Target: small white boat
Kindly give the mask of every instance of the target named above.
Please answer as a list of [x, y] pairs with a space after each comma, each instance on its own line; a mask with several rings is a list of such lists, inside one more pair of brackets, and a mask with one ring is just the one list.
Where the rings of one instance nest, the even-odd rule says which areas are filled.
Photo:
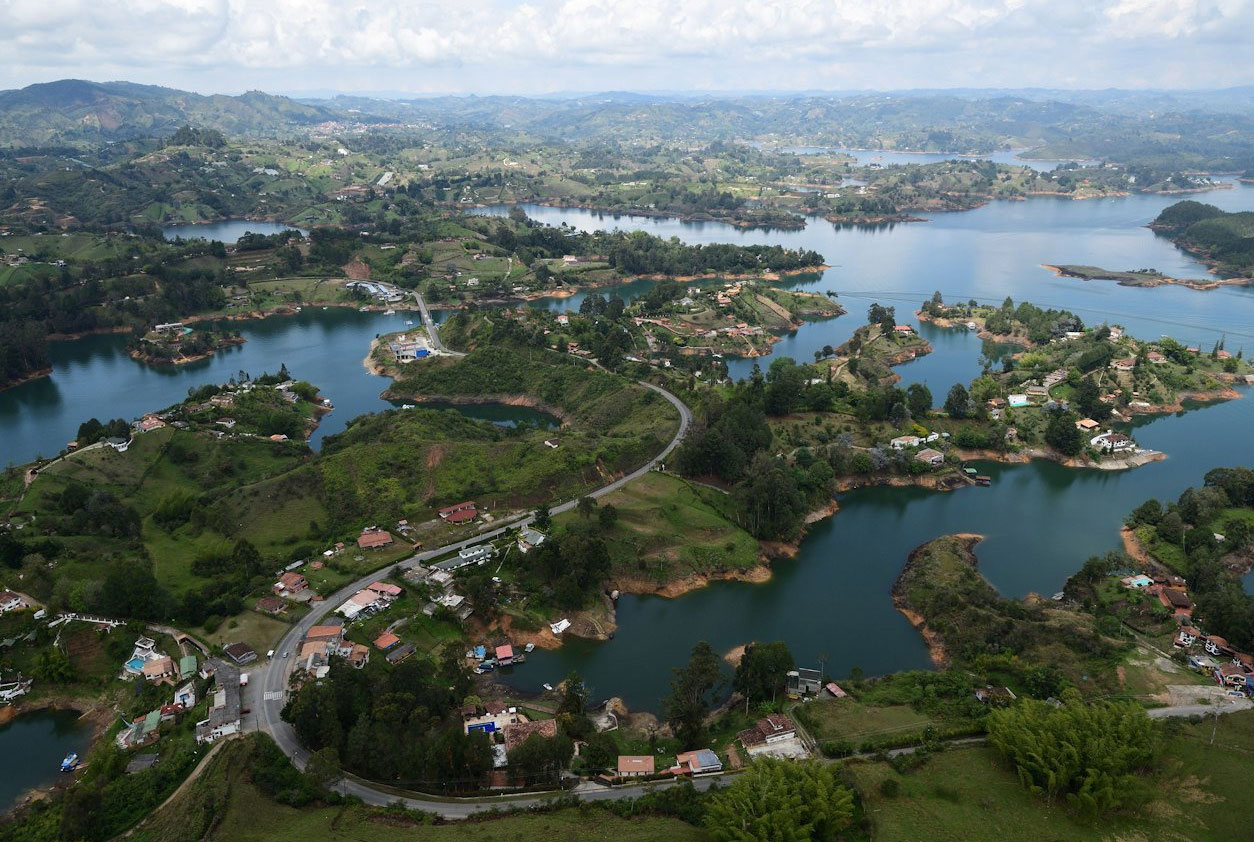
[[554, 687], [549, 683], [545, 683], [541, 686], [547, 691], [553, 691]]
[[535, 648], [535, 643], [527, 643], [524, 648], [524, 652], [528, 653], [532, 652]]
[[388, 316], [396, 315], [395, 314], [395, 310], [391, 309], [388, 309], [384, 311], [383, 315]]
[[79, 758], [76, 752], [70, 752], [63, 760], [59, 769], [63, 772], [69, 772], [75, 770], [79, 765]]
[[411, 410], [415, 408], [415, 405], [411, 404], [402, 404], [401, 409], [404, 410]]
[[974, 331], [978, 329], [978, 325], [974, 322], [968, 322], [965, 327], [970, 331]]
[[405, 323], [406, 326], [411, 326], [414, 324], [412, 320], [406, 320]]

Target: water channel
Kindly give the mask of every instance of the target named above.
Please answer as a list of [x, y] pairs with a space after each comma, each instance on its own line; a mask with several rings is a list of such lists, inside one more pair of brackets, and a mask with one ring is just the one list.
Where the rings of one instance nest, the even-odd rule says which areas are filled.
[[[527, 690], [579, 669], [599, 696], [622, 695], [633, 708], [656, 709], [671, 674], [697, 640], [708, 639], [720, 652], [752, 639], [785, 639], [803, 664], [826, 658], [827, 671], [841, 676], [857, 665], [870, 674], [928, 665], [924, 644], [889, 603], [888, 590], [910, 549], [940, 534], [967, 530], [989, 536], [979, 549], [982, 570], [1004, 594], [1053, 593], [1088, 556], [1117, 546], [1117, 527], [1129, 509], [1146, 498], [1172, 499], [1212, 467], [1251, 461], [1247, 433], [1254, 425], [1254, 402], [1247, 398], [1146, 421], [1137, 427], [1138, 441], [1168, 454], [1169, 459], [1130, 472], [1074, 471], [1049, 463], [985, 467], [995, 485], [945, 494], [909, 489], [870, 489], [842, 495], [840, 514], [814, 527], [796, 559], [777, 563], [771, 583], [758, 586], [724, 582], [675, 600], [627, 596], [619, 603], [618, 636], [608, 643], [572, 642], [559, 652], [537, 652], [509, 678]], [[1204, 268], [1143, 226], [1178, 197], [1138, 196], [1077, 202], [1053, 199], [995, 203], [972, 212], [935, 215], [930, 221], [877, 228], [842, 228], [814, 219], [803, 232], [743, 231], [721, 224], [605, 215], [581, 210], [526, 206], [531, 217], [550, 224], [565, 222], [586, 230], [620, 226], [692, 242], [770, 242], [822, 252], [832, 269], [790, 281], [801, 288], [837, 291], [850, 315], [807, 324], [778, 342], [772, 353], [803, 359], [848, 337], [873, 299], [897, 306], [899, 320], [913, 323], [912, 311], [937, 288], [950, 300], [1001, 301], [1005, 296], [1070, 309], [1090, 323], [1118, 322], [1142, 338], [1166, 333], [1206, 348], [1223, 335], [1230, 350], [1254, 350], [1254, 289], [1233, 287], [1204, 293], [1179, 287], [1140, 289], [1054, 277], [1041, 263], [1085, 263], [1119, 269], [1150, 267], [1182, 277], [1204, 277]], [[58, 451], [86, 417], [131, 417], [181, 400], [189, 386], [224, 381], [241, 369], [256, 374], [286, 364], [295, 376], [317, 382], [337, 406], [314, 438], [340, 431], [353, 416], [389, 407], [377, 396], [387, 382], [368, 374], [360, 363], [373, 336], [401, 328], [417, 314], [307, 308], [298, 314], [238, 324], [248, 343], [178, 369], [153, 369], [128, 359], [120, 336], [97, 336], [52, 345], [54, 375], [0, 393], [0, 432], [5, 461], [22, 462]], [[937, 351], [899, 369], [906, 382], [927, 382], [935, 395], [978, 374], [981, 356], [1000, 353], [966, 332], [924, 326], [920, 327]], [[1196, 197], [1229, 210], [1254, 210], [1254, 186], [1237, 186]], [[577, 309], [582, 296], [535, 303], [558, 310]], [[733, 376], [748, 374], [753, 361], [732, 361]], [[638, 283], [627, 298], [648, 288]]]

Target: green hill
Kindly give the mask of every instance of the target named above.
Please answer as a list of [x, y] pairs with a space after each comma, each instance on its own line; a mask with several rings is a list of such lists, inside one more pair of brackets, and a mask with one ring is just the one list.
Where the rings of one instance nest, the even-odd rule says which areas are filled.
[[81, 80], [63, 80], [0, 92], [0, 147], [95, 144], [144, 137], [167, 137], [186, 124], [216, 129], [228, 135], [278, 135], [300, 127], [342, 118], [341, 113], [325, 107], [300, 103], [284, 97], [252, 91], [239, 96], [204, 95], [168, 88], [121, 82], [100, 83]]
[[1248, 276], [1254, 274], [1254, 212], [1226, 212], [1214, 206], [1194, 201], [1183, 201], [1164, 209], [1150, 226], [1165, 233], [1180, 247], [1213, 263], [1220, 274]]

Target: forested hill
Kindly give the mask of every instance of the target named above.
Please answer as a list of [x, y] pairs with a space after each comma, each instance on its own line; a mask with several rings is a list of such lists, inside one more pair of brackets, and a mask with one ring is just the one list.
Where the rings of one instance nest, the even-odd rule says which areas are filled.
[[1218, 273], [1225, 276], [1254, 276], [1254, 212], [1226, 212], [1213, 205], [1187, 200], [1168, 207], [1150, 224], [1151, 228], [1165, 233], [1179, 246], [1213, 264]]
[[168, 88], [121, 82], [100, 83], [80, 80], [63, 80], [0, 92], [0, 147], [92, 144], [143, 137], [172, 135], [180, 126], [190, 123], [200, 127], [216, 129], [228, 135], [270, 135], [343, 117], [339, 111], [255, 91], [236, 96], [204, 95]]

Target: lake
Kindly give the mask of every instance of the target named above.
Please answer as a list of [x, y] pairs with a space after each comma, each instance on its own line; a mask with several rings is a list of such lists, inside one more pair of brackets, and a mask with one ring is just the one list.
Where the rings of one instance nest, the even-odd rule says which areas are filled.
[[[578, 668], [599, 696], [621, 695], [633, 708], [657, 710], [673, 668], [683, 663], [696, 640], [708, 639], [720, 653], [755, 638], [785, 640], [803, 666], [825, 657], [828, 671], [839, 677], [858, 665], [870, 674], [928, 665], [926, 648], [889, 600], [889, 589], [912, 548], [943, 533], [965, 531], [988, 536], [977, 550], [985, 576], [1006, 595], [1053, 594], [1087, 557], [1118, 547], [1118, 527], [1130, 509], [1147, 498], [1172, 499], [1214, 467], [1250, 461], [1249, 430], [1254, 428], [1254, 400], [1247, 398], [1136, 423], [1137, 439], [1170, 458], [1129, 472], [1075, 471], [1049, 463], [980, 466], [994, 486], [940, 494], [916, 489], [867, 489], [842, 495], [839, 515], [814, 527], [796, 559], [777, 562], [773, 579], [765, 585], [721, 583], [675, 600], [628, 596], [620, 600], [617, 637], [603, 644], [577, 640], [558, 652], [535, 651], [508, 679], [534, 691]], [[1173, 275], [1202, 277], [1205, 269], [1144, 225], [1179, 197], [1134, 196], [1092, 201], [1049, 199], [994, 203], [972, 212], [934, 215], [929, 222], [870, 228], [841, 228], [813, 218], [803, 231], [744, 231], [722, 224], [609, 215], [583, 210], [524, 206], [533, 219], [552, 224], [567, 222], [585, 230], [614, 227], [642, 230], [691, 242], [768, 242], [820, 251], [832, 269], [786, 282], [799, 288], [837, 292], [849, 315], [806, 324], [777, 343], [772, 354], [807, 359], [826, 344], [839, 345], [862, 321], [872, 300], [897, 306], [899, 322], [918, 324], [911, 314], [937, 288], [949, 299], [1000, 302], [1005, 296], [1075, 311], [1089, 323], [1119, 322], [1146, 339], [1166, 333], [1207, 348], [1222, 336], [1232, 352], [1254, 339], [1254, 290], [1234, 287], [1205, 293], [1178, 287], [1141, 289], [1053, 276], [1041, 263], [1088, 263], [1116, 269], [1154, 267]], [[388, 381], [367, 374], [361, 362], [374, 335], [401, 329], [412, 313], [393, 316], [332, 308], [238, 324], [249, 342], [207, 360], [177, 369], [153, 369], [127, 359], [120, 336], [99, 336], [53, 345], [54, 375], [0, 393], [0, 429], [7, 462], [57, 452], [87, 417], [131, 417], [181, 400], [189, 386], [223, 381], [241, 368], [255, 375], [285, 363], [294, 375], [318, 383], [337, 406], [314, 438], [341, 430], [353, 415], [389, 408], [378, 396]], [[988, 345], [969, 332], [917, 325], [936, 352], [898, 368], [905, 382], [926, 382], [939, 403], [952, 382], [970, 380], [1006, 349]], [[1230, 210], [1254, 210], [1254, 185], [1194, 196]], [[537, 302], [535, 306], [577, 310], [581, 296]], [[755, 361], [732, 360], [733, 377], [746, 375]], [[647, 281], [620, 288], [629, 297], [647, 290]]]
[[[243, 371], [254, 377], [286, 365], [294, 377], [316, 383], [336, 409], [323, 417], [310, 442], [316, 449], [324, 437], [341, 431], [358, 415], [394, 408], [378, 396], [392, 381], [368, 373], [362, 362], [375, 335], [404, 330], [408, 321], [420, 323], [419, 312], [399, 310], [392, 316], [343, 307], [307, 308], [296, 314], [232, 323], [248, 341], [225, 349], [213, 357], [179, 366], [156, 367], [135, 362], [127, 354], [123, 335], [96, 335], [70, 341], [49, 343], [54, 375], [0, 392], [0, 455], [5, 463], [21, 463], [55, 455], [76, 435], [79, 424], [91, 417], [132, 419], [185, 400], [189, 389], [208, 383], [222, 383]], [[554, 423], [550, 416], [525, 407], [457, 407], [466, 414], [499, 423]], [[438, 311], [432, 313], [437, 322], [443, 314]]]
[[309, 231], [281, 223], [240, 219], [233, 219], [206, 223], [169, 225], [162, 228], [163, 237], [167, 240], [173, 240], [177, 238], [214, 240], [229, 244], [234, 244], [247, 233], [270, 235], [289, 230], [298, 230], [305, 236]]
[[92, 727], [81, 721], [79, 712], [69, 710], [45, 710], [21, 715], [6, 725], [0, 725], [0, 801], [0, 812], [9, 809], [22, 794], [33, 788], [48, 786], [58, 779], [61, 760], [71, 752], [85, 754], [91, 743]]
[[[1206, 277], [1205, 267], [1145, 226], [1166, 206], [1189, 197], [1230, 210], [1254, 210], [1254, 186], [1227, 180], [1234, 186], [1188, 197], [1149, 195], [1079, 201], [1042, 197], [1019, 202], [998, 201], [972, 211], [930, 215], [929, 221], [864, 228], [839, 227], [813, 216], [803, 231], [743, 230], [721, 223], [609, 214], [585, 209], [522, 205], [529, 217], [550, 225], [566, 223], [582, 230], [614, 229], [639, 230], [692, 243], [770, 243], [820, 252], [832, 268], [821, 274], [792, 279], [787, 286], [822, 292], [833, 290], [850, 313], [845, 317], [808, 324], [774, 346], [773, 354], [808, 360], [825, 345], [839, 346], [864, 320], [865, 308], [873, 301], [897, 307], [898, 322], [918, 325], [912, 314], [936, 289], [948, 300], [999, 303], [1007, 296], [1041, 306], [1070, 309], [1091, 325], [1105, 321], [1122, 324], [1138, 337], [1153, 338], [1167, 332], [1187, 344], [1208, 347], [1223, 336], [1232, 352], [1248, 341], [1254, 351], [1254, 287], [1227, 287], [1205, 293], [1178, 286], [1133, 289], [1109, 282], [1057, 277], [1041, 264], [1089, 264], [1113, 269], [1154, 268], [1176, 277]], [[578, 310], [582, 295], [545, 301], [543, 307]], [[746, 377], [754, 361], [728, 361], [734, 378]], [[953, 343], [970, 342], [969, 356], [979, 358], [980, 340], [973, 336]], [[503, 215], [508, 206], [477, 208], [478, 213]], [[639, 285], [623, 294], [640, 295]], [[765, 369], [770, 358], [755, 361]]]

